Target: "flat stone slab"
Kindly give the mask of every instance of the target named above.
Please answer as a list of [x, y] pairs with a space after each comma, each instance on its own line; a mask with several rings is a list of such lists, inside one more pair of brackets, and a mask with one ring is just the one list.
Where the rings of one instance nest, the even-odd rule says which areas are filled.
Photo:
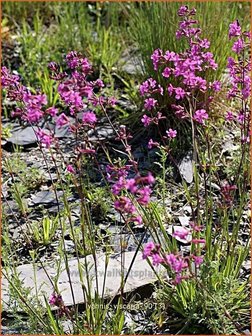
[[179, 164], [179, 170], [181, 175], [185, 180], [188, 184], [191, 184], [193, 180], [193, 165], [192, 152], [189, 152], [186, 156], [185, 155]]
[[37, 126], [31, 127], [32, 126], [28, 126], [24, 128], [18, 127], [17, 128], [12, 130], [11, 133], [12, 134], [10, 138], [7, 139], [7, 142], [9, 142], [15, 145], [27, 146], [28, 145], [34, 144], [37, 142], [37, 138], [35, 132], [33, 132], [38, 130]]
[[[42, 190], [31, 196], [31, 205], [48, 204], [52, 203], [57, 204], [57, 200], [54, 192], [50, 190]], [[60, 200], [60, 198], [63, 194], [62, 190], [57, 192], [57, 196]]]
[[[103, 291], [104, 279], [106, 273], [104, 297], [111, 298], [118, 294], [121, 287], [121, 275], [126, 276], [135, 253], [136, 252], [124, 252], [122, 257], [123, 261], [123, 268], [121, 265], [121, 255], [110, 256], [106, 258], [106, 254], [101, 254], [96, 257], [96, 264], [92, 255], [80, 259], [81, 270], [83, 277], [83, 283], [81, 280], [77, 258], [69, 260], [69, 267], [74, 295], [74, 301], [72, 295], [69, 280], [63, 260], [57, 285], [66, 306], [72, 306], [74, 303], [81, 304], [85, 303], [83, 292], [83, 286], [87, 288], [87, 274], [90, 280], [91, 286], [91, 292], [93, 296], [97, 293], [100, 297]], [[147, 261], [142, 259], [142, 253], [138, 252], [124, 287], [124, 292], [130, 292], [145, 285], [153, 283], [158, 280], [156, 275], [152, 268]], [[45, 306], [44, 296], [49, 299], [54, 290], [52, 284], [48, 278], [48, 275], [53, 281], [57, 273], [56, 263], [50, 263], [45, 266], [45, 270], [40, 266], [36, 264], [36, 276], [37, 288], [42, 305]], [[17, 267], [16, 272], [19, 278], [23, 283], [23, 288], [29, 288], [29, 297], [34, 299], [36, 292], [34, 277], [34, 269], [32, 264], [26, 264]], [[3, 269], [2, 282], [2, 311], [11, 311], [11, 306], [10, 285], [4, 275], [7, 269]], [[162, 266], [155, 266], [155, 270], [161, 276], [166, 273]], [[13, 281], [10, 269], [7, 276]], [[87, 273], [85, 268], [85, 262], [87, 265]]]

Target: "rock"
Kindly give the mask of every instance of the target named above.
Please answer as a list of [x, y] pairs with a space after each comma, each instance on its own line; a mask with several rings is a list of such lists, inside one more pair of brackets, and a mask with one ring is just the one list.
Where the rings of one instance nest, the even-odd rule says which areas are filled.
[[183, 207], [184, 212], [189, 214], [190, 216], [192, 213], [192, 211], [191, 206], [187, 206]]
[[65, 248], [67, 253], [74, 253], [75, 251], [75, 245], [73, 241], [69, 240], [66, 240], [65, 238]]
[[251, 270], [251, 260], [246, 260], [243, 264], [242, 266], [243, 268], [246, 272], [250, 272]]
[[121, 62], [123, 63], [122, 67], [122, 71], [130, 75], [134, 75], [139, 74], [143, 75], [143, 68], [144, 66], [143, 61], [140, 60], [140, 57], [133, 56], [131, 55], [127, 55], [129, 56], [122, 57]]
[[[135, 252], [125, 252], [123, 256], [124, 264], [121, 268], [121, 255], [115, 256], [109, 256], [106, 269], [107, 258], [105, 254], [97, 254], [96, 259], [96, 268], [92, 254], [80, 259], [81, 268], [83, 271], [83, 283], [81, 283], [77, 259], [72, 259], [68, 261], [73, 289], [74, 295], [75, 304], [81, 304], [85, 303], [82, 286], [87, 287], [87, 278], [85, 270], [85, 264], [87, 264], [88, 270], [88, 275], [91, 285], [91, 295], [94, 296], [96, 292], [100, 297], [103, 291], [104, 275], [106, 274], [104, 297], [109, 298], [116, 296], [119, 292], [121, 284], [121, 270], [126, 275], [135, 254]], [[150, 266], [147, 261], [142, 259], [142, 253], [138, 252], [135, 259], [124, 287], [124, 292], [130, 292], [145, 285], [153, 283], [158, 280], [155, 273]], [[47, 276], [54, 278], [57, 274], [57, 268], [56, 263], [52, 262], [45, 265], [46, 271], [38, 264], [35, 271], [37, 282], [37, 288], [42, 305], [45, 306], [43, 295], [48, 299], [54, 290], [52, 285]], [[34, 275], [34, 266], [31, 264], [26, 264], [17, 267], [15, 272], [18, 276], [20, 281], [22, 281], [22, 289], [29, 288], [29, 298], [33, 299], [36, 294]], [[65, 267], [62, 263], [59, 268], [58, 287], [66, 306], [72, 306], [74, 302], [71, 293], [69, 281]], [[11, 310], [11, 303], [13, 299], [10, 296], [10, 286], [5, 276], [2, 276], [2, 291], [3, 311]], [[155, 270], [162, 276], [166, 273], [163, 266], [155, 266]], [[7, 275], [13, 280], [10, 268], [7, 273], [3, 267], [2, 274]], [[96, 276], [97, 280], [98, 288], [96, 286]]]
[[[33, 145], [37, 143], [37, 138], [35, 133], [38, 129], [38, 127], [36, 126], [29, 126], [21, 127], [20, 125], [14, 124], [13, 123], [14, 126], [11, 131], [11, 137], [10, 137], [6, 140], [6, 144], [2, 144], [6, 146], [9, 143], [16, 145], [24, 146], [28, 146]], [[47, 123], [46, 127], [43, 130], [48, 132], [48, 130], [53, 131], [56, 138], [72, 138], [74, 137], [70, 130], [68, 125], [62, 126], [64, 127], [59, 127], [52, 123]], [[75, 122], [74, 118], [70, 118], [70, 124], [73, 124]], [[12, 125], [12, 123], [9, 124]]]
[[229, 140], [228, 140], [224, 142], [222, 149], [222, 153], [227, 153], [225, 152], [233, 153], [233, 151], [235, 151], [239, 149], [239, 145], [235, 145], [234, 142], [235, 141]]
[[[61, 127], [58, 126], [52, 123], [47, 124], [47, 130], [53, 131], [55, 137], [58, 138], [74, 138], [74, 136], [72, 132], [70, 131], [69, 126], [70, 125], [65, 125]], [[69, 118], [69, 124], [72, 125], [73, 125], [75, 121], [74, 118], [70, 117]]]
[[[48, 204], [53, 203], [57, 203], [57, 200], [53, 191], [49, 190], [43, 190], [31, 196], [31, 205]], [[63, 194], [62, 190], [56, 193], [59, 199]]]
[[6, 182], [2, 183], [2, 196], [5, 198], [7, 198], [9, 194], [9, 188], [8, 183], [12, 180], [9, 178]]
[[116, 222], [122, 224], [125, 222], [121, 214], [116, 211], [117, 210], [111, 209], [110, 208], [111, 214], [110, 212], [107, 216], [111, 221]]
[[37, 143], [37, 138], [34, 131], [38, 131], [38, 127], [34, 126], [35, 127], [28, 126], [24, 128], [18, 127], [14, 128], [11, 133], [12, 133], [11, 137], [10, 138], [9, 137], [7, 142], [9, 142], [15, 145], [25, 146], [29, 145], [32, 145]]
[[29, 234], [30, 230], [29, 226], [25, 223], [25, 224], [20, 225], [13, 230], [13, 234], [12, 239], [15, 240], [19, 238], [21, 234], [22, 235], [24, 234], [22, 233]]
[[185, 216], [179, 216], [178, 218], [180, 223], [181, 223], [182, 226], [189, 226], [190, 218], [191, 217]]
[[115, 137], [115, 133], [113, 129], [110, 125], [107, 124], [107, 125], [98, 126], [93, 130], [88, 131], [89, 140], [92, 141], [97, 141], [113, 139]]
[[71, 320], [67, 319], [69, 320], [62, 321], [61, 324], [65, 333], [69, 335], [69, 334], [73, 334], [74, 332], [74, 324]]
[[[135, 233], [134, 235], [132, 234], [115, 234], [111, 236], [110, 241], [110, 246], [112, 247], [113, 251], [119, 253], [121, 250], [121, 246], [123, 242], [126, 251], [134, 251], [138, 248], [139, 242], [143, 236], [144, 233]], [[153, 239], [148, 235], [145, 235], [145, 236], [142, 242], [144, 244], [145, 244]]]
[[192, 153], [190, 152], [183, 158], [179, 165], [179, 170], [181, 175], [185, 180], [186, 182], [190, 184], [193, 180], [193, 166]]
[[17, 203], [15, 201], [11, 200], [7, 201], [9, 202], [4, 202], [4, 209], [5, 215], [12, 215], [16, 213], [19, 209]]

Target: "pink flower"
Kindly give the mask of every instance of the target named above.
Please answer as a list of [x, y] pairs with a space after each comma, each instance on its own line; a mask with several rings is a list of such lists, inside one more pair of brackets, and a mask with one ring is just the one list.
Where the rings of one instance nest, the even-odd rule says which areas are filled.
[[132, 193], [134, 193], [132, 194], [136, 193], [138, 188], [137, 189], [136, 180], [134, 178], [126, 180], [125, 186], [127, 190], [128, 190]]
[[181, 283], [184, 278], [184, 277], [179, 274], [176, 274], [174, 281], [173, 280], [174, 285], [177, 285]]
[[151, 149], [154, 147], [160, 146], [159, 145], [159, 143], [158, 142], [154, 142], [151, 138], [148, 143], [148, 148]]
[[168, 92], [170, 96], [173, 94], [174, 88], [172, 85], [173, 84], [169, 84], [168, 88], [167, 89]]
[[245, 118], [245, 114], [241, 112], [242, 113], [239, 113], [237, 117], [237, 121], [241, 124], [244, 122]]
[[36, 133], [37, 136], [39, 141], [43, 144], [44, 144], [46, 148], [50, 148], [51, 145], [53, 141], [53, 137], [49, 134], [42, 130], [38, 130]]
[[141, 225], [143, 221], [141, 216], [139, 215], [137, 216], [135, 216], [131, 218], [131, 221], [137, 224]]
[[188, 6], [184, 5], [183, 6], [182, 5], [178, 11], [178, 16], [184, 16], [189, 13]]
[[150, 257], [152, 258], [152, 262], [154, 266], [158, 265], [163, 262], [163, 260], [160, 255], [159, 252], [160, 250], [160, 246], [157, 244], [152, 243], [154, 242], [150, 242], [146, 244], [145, 244], [142, 256], [144, 260], [145, 259], [148, 257]]
[[88, 74], [92, 68], [92, 67], [87, 58], [81, 58], [80, 62], [82, 71], [86, 74]]
[[102, 80], [101, 79], [97, 79], [94, 83], [94, 85], [100, 88], [104, 87], [104, 84]]
[[162, 263], [163, 262], [163, 258], [157, 253], [154, 253], [151, 255], [152, 259], [153, 266], [156, 266]]
[[63, 113], [57, 118], [56, 123], [56, 125], [59, 127], [61, 127], [65, 125], [69, 124], [69, 118]]
[[42, 119], [43, 115], [43, 111], [35, 107], [36, 108], [31, 107], [27, 109], [27, 113], [25, 117], [25, 119], [31, 123], [35, 123]]
[[62, 296], [59, 294], [53, 293], [50, 298], [49, 300], [49, 304], [52, 305], [54, 305], [58, 307], [62, 305], [63, 303]]
[[241, 28], [239, 23], [238, 20], [235, 20], [234, 22], [229, 25], [229, 39], [233, 37], [240, 36], [241, 34]]
[[147, 176], [147, 177], [144, 178], [148, 184], [154, 184], [155, 183], [155, 179], [151, 173], [149, 172]]
[[153, 53], [151, 57], [153, 64], [155, 72], [156, 70], [157, 72], [159, 62], [162, 57], [162, 50], [160, 49], [156, 49]]
[[124, 196], [121, 196], [119, 199], [114, 202], [114, 205], [116, 210], [130, 214], [137, 212], [135, 207], [129, 198]]
[[242, 39], [238, 39], [234, 44], [232, 48], [232, 52], [233, 51], [238, 54], [244, 49], [245, 45], [244, 41]]
[[72, 89], [72, 80], [67, 80], [59, 85], [58, 87], [58, 91], [61, 97], [65, 104], [70, 105], [73, 109], [80, 110], [82, 107], [83, 109], [83, 103], [82, 98], [79, 92]]
[[87, 99], [91, 99], [93, 95], [93, 86], [89, 84], [87, 84], [87, 85], [81, 88], [81, 93], [83, 96], [89, 98]]
[[147, 242], [149, 243], [145, 244], [143, 252], [143, 259], [145, 259], [151, 255], [153, 250], [156, 250], [157, 246], [152, 242]]
[[169, 78], [172, 72], [171, 68], [167, 67], [166, 67], [162, 73], [162, 76], [166, 78]]
[[177, 100], [182, 99], [184, 98], [186, 93], [182, 88], [178, 87], [176, 88], [175, 89], [175, 97]]
[[79, 61], [79, 57], [77, 52], [76, 51], [73, 51], [69, 52], [66, 56], [66, 60], [69, 67], [69, 68], [73, 69], [79, 66], [80, 62]]
[[147, 98], [145, 101], [144, 108], [149, 111], [153, 109], [156, 105], [157, 104], [157, 100], [156, 100], [152, 98]]
[[167, 50], [165, 53], [164, 58], [166, 61], [176, 61], [176, 60], [178, 56], [175, 52]]
[[58, 111], [58, 109], [54, 107], [49, 107], [51, 108], [46, 109], [45, 113], [51, 115], [53, 117], [55, 117], [57, 115]]
[[68, 172], [72, 174], [76, 174], [76, 172], [73, 166], [72, 165], [68, 165], [66, 169], [67, 169]]
[[225, 117], [226, 121], [233, 121], [234, 120], [234, 116], [232, 112], [228, 111]]
[[144, 82], [140, 85], [140, 92], [141, 96], [143, 96], [147, 94], [148, 93], [150, 93], [150, 91], [155, 89], [157, 83], [154, 79], [150, 78]]
[[143, 116], [141, 120], [144, 125], [144, 127], [145, 127], [149, 126], [152, 121], [152, 118], [148, 117], [147, 115], [143, 115]]
[[182, 227], [174, 231], [173, 236], [176, 237], [180, 237], [178, 238], [183, 239], [185, 240], [189, 234], [189, 231], [186, 229]]
[[115, 195], [119, 195], [122, 189], [124, 189], [125, 185], [125, 182], [123, 178], [121, 176], [118, 181], [113, 185], [111, 189], [113, 194]]
[[47, 98], [45, 94], [42, 94], [34, 95], [29, 92], [28, 93], [24, 93], [23, 98], [24, 102], [29, 106], [33, 106], [32, 107], [36, 106], [38, 108], [42, 107], [42, 105], [46, 105], [47, 103]]
[[140, 197], [137, 200], [139, 204], [143, 205], [147, 205], [149, 203], [150, 199], [151, 190], [149, 186], [146, 186], [138, 190], [138, 193]]
[[212, 86], [213, 90], [217, 92], [221, 90], [221, 82], [219, 81], [214, 81], [212, 84]]
[[117, 102], [117, 99], [114, 97], [110, 97], [108, 101], [108, 104], [112, 106], [113, 107], [115, 107]]
[[1, 79], [2, 87], [14, 86], [18, 86], [19, 84], [19, 77], [20, 76], [11, 74], [9, 70], [4, 66], [3, 66], [1, 70]]
[[203, 48], [208, 49], [210, 47], [210, 43], [207, 39], [203, 39], [200, 43], [200, 47]]
[[165, 260], [174, 272], [179, 273], [185, 268], [189, 265], [188, 264], [184, 262], [182, 258], [173, 254], [168, 254], [167, 256], [166, 254]]
[[192, 239], [191, 243], [196, 244], [205, 244], [206, 242], [206, 240], [204, 239]]
[[85, 124], [90, 125], [94, 125], [96, 123], [97, 119], [96, 115], [94, 114], [96, 113], [90, 112], [85, 112], [84, 114], [83, 112], [82, 122]]
[[193, 255], [192, 257], [194, 261], [196, 267], [198, 267], [202, 264], [203, 260], [203, 257], [201, 256], [195, 256]]
[[244, 78], [244, 85], [242, 91], [242, 95], [244, 100], [248, 99], [250, 95], [251, 91], [251, 79], [249, 75], [245, 75]]
[[202, 109], [198, 110], [197, 110], [194, 115], [194, 120], [195, 120], [201, 124], [204, 124], [204, 120], [208, 119], [208, 113], [207, 115], [206, 110]]
[[171, 128], [167, 131], [166, 132], [167, 136], [170, 138], [175, 138], [177, 134], [177, 131], [176, 130], [172, 130]]

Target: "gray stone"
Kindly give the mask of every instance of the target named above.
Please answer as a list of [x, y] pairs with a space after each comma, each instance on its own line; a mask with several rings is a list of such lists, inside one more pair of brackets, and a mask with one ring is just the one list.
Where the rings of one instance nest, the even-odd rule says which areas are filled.
[[34, 131], [37, 131], [38, 129], [36, 126], [32, 127], [30, 126], [28, 126], [24, 128], [18, 127], [11, 132], [12, 134], [10, 138], [8, 138], [8, 142], [12, 143], [12, 144], [24, 146], [35, 144], [37, 142], [37, 138]]
[[[68, 261], [71, 277], [71, 281], [73, 288], [75, 304], [80, 304], [85, 303], [82, 286], [87, 287], [87, 276], [89, 277], [91, 285], [91, 296], [97, 294], [101, 296], [103, 291], [104, 277], [106, 273], [104, 297], [111, 298], [119, 294], [121, 283], [121, 272], [126, 275], [135, 254], [135, 252], [125, 252], [122, 259], [125, 261], [121, 268], [121, 256], [109, 257], [107, 262], [105, 253], [96, 255], [96, 267], [92, 254], [80, 259], [80, 263], [83, 276], [83, 282], [81, 281], [77, 259], [72, 259]], [[130, 292], [140, 287], [158, 281], [155, 273], [147, 261], [142, 259], [142, 253], [138, 252], [135, 259], [124, 287], [124, 292]], [[37, 282], [37, 288], [42, 305], [45, 306], [43, 295], [49, 300], [50, 296], [54, 290], [52, 285], [48, 278], [48, 276], [52, 279], [57, 275], [57, 268], [55, 262], [45, 265], [46, 272], [40, 265], [36, 265], [35, 271]], [[22, 288], [29, 288], [29, 298], [33, 298], [36, 294], [34, 275], [34, 268], [32, 264], [26, 264], [16, 267], [16, 273], [22, 283]], [[74, 302], [71, 293], [69, 279], [64, 264], [61, 264], [58, 282], [58, 287], [66, 306], [72, 306]], [[9, 305], [11, 301], [9, 292], [11, 284], [8, 283], [5, 276], [2, 276], [2, 291], [3, 311], [7, 311], [11, 309]], [[155, 270], [162, 276], [165, 272], [163, 266], [155, 266]], [[8, 271], [9, 278], [13, 280], [10, 269]], [[2, 269], [3, 275], [6, 274], [6, 269]], [[87, 273], [84, 264], [85, 266], [87, 263]], [[96, 277], [98, 286], [96, 286]]]
[[94, 129], [96, 130], [92, 130], [88, 131], [89, 140], [92, 141], [97, 141], [113, 139], [115, 137], [115, 133], [113, 129], [110, 125], [106, 124], [108, 125], [98, 126]]
[[73, 125], [75, 121], [74, 118], [70, 117], [69, 118], [69, 124], [65, 125], [60, 127], [56, 125], [51, 123], [47, 124], [47, 129], [51, 131], [53, 131], [54, 136], [57, 138], [73, 138], [74, 136], [72, 132], [70, 130], [69, 125]]
[[[31, 205], [48, 204], [53, 203], [57, 203], [56, 197], [54, 192], [50, 190], [44, 190], [39, 192], [34, 195], [31, 196]], [[63, 192], [61, 191], [60, 191], [56, 193], [59, 199], [62, 196]]]
[[190, 152], [182, 159], [179, 165], [179, 170], [181, 175], [185, 180], [186, 182], [190, 184], [193, 180], [193, 166], [192, 153]]
[[182, 226], [189, 226], [190, 218], [191, 217], [185, 216], [179, 216], [178, 218], [180, 223], [181, 223]]
[[143, 62], [140, 58], [140, 57], [130, 55], [122, 57], [121, 62], [123, 64], [122, 67], [122, 71], [125, 72], [130, 75], [143, 74], [143, 69], [144, 65]]

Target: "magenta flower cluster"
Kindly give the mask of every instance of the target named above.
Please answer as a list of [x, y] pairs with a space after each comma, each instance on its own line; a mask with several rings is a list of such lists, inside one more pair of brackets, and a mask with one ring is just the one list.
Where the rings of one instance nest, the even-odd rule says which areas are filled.
[[[161, 72], [162, 76], [168, 81], [166, 87], [163, 87], [151, 77], [140, 85], [140, 94], [145, 97], [144, 107], [148, 114], [143, 114], [142, 121], [145, 127], [149, 126], [153, 123], [157, 125], [160, 120], [165, 118], [159, 110], [158, 95], [163, 95], [166, 90], [168, 95], [173, 98], [176, 103], [171, 105], [175, 115], [181, 119], [186, 119], [190, 118], [190, 114], [185, 111], [184, 107], [180, 105], [187, 99], [193, 97], [197, 91], [205, 92], [209, 89], [220, 92], [221, 84], [218, 80], [212, 83], [208, 83], [204, 77], [205, 72], [209, 69], [216, 70], [217, 66], [212, 53], [208, 51], [211, 43], [206, 39], [201, 39], [201, 30], [198, 25], [198, 21], [194, 19], [196, 13], [195, 9], [189, 10], [188, 6], [183, 6], [179, 9], [178, 14], [181, 19], [176, 36], [178, 39], [183, 38], [187, 39], [188, 47], [185, 52], [177, 53], [169, 50], [165, 51], [158, 49], [154, 51], [151, 57], [153, 64], [154, 70]], [[207, 108], [202, 106], [202, 102], [200, 102], [198, 108], [194, 111], [193, 120], [198, 123], [204, 125], [208, 117]], [[174, 138], [176, 133], [168, 131], [168, 137]], [[180, 83], [180, 86], [174, 86], [174, 82]]]
[[227, 111], [226, 115], [226, 122], [236, 121], [241, 129], [241, 141], [244, 143], [250, 143], [250, 104], [249, 102], [251, 90], [251, 63], [250, 54], [251, 40], [251, 36], [250, 32], [244, 31], [243, 33], [238, 21], [237, 20], [230, 24], [229, 31], [229, 38], [235, 41], [231, 50], [236, 54], [235, 57], [229, 57], [227, 67], [229, 72], [230, 84], [230, 88], [228, 94], [228, 99], [232, 100], [236, 100], [241, 102], [241, 108], [236, 112]]
[[[195, 267], [199, 267], [203, 261], [203, 256], [199, 255], [191, 254], [185, 258], [179, 254], [171, 253], [167, 254], [161, 251], [161, 246], [152, 242], [148, 242], [144, 247], [142, 257], [143, 255], [143, 259], [151, 258], [153, 266], [156, 266], [160, 264], [169, 268], [173, 275], [173, 281], [175, 285], [179, 284], [182, 280], [190, 277], [190, 271], [189, 273], [190, 266], [190, 262], [194, 262]], [[182, 227], [174, 231], [173, 236], [182, 239], [186, 239], [190, 233], [193, 236], [198, 234], [202, 229], [202, 227], [196, 225], [195, 223], [191, 222], [191, 230]], [[206, 243], [205, 239], [199, 238], [193, 238], [190, 242], [197, 245]]]
[[7, 98], [8, 98], [12, 101], [18, 102], [20, 106], [16, 108], [16, 110], [11, 115], [20, 117], [22, 120], [27, 121], [31, 123], [37, 123], [43, 118], [44, 114], [48, 114], [52, 113], [51, 107], [50, 109], [44, 109], [47, 104], [47, 98], [45, 94], [38, 93], [36, 94], [31, 93], [29, 89], [21, 84], [19, 76], [11, 74], [6, 67], [2, 67], [1, 72], [1, 79], [2, 87], [6, 90], [7, 94]]
[[152, 192], [152, 186], [155, 182], [155, 179], [149, 171], [148, 175], [143, 177], [139, 175], [133, 178], [128, 178], [129, 172], [131, 165], [127, 165], [122, 167], [110, 166], [106, 167], [108, 181], [113, 183], [111, 189], [116, 198], [114, 205], [116, 210], [126, 217], [127, 221], [136, 222], [134, 223], [142, 224], [143, 221], [137, 210], [137, 205], [146, 206], [150, 203], [150, 196]]
[[[91, 82], [90, 77], [92, 71], [92, 67], [88, 60], [80, 54], [74, 51], [72, 51], [66, 55], [67, 71], [60, 71], [60, 66], [54, 62], [49, 63], [50, 76], [53, 80], [58, 81], [58, 90], [61, 100], [61, 106], [64, 107], [64, 112], [59, 112], [59, 109], [54, 106], [48, 107], [48, 103], [46, 95], [40, 92], [34, 94], [26, 87], [21, 84], [19, 76], [10, 73], [5, 66], [2, 69], [2, 86], [5, 90], [8, 99], [16, 102], [18, 106], [12, 114], [13, 117], [17, 117], [33, 126], [37, 125], [38, 131], [35, 132], [39, 142], [47, 148], [50, 148], [53, 144], [57, 142], [52, 131], [44, 129], [39, 125], [42, 120], [44, 124], [49, 120], [59, 128], [66, 127], [75, 134], [82, 128], [94, 128], [97, 122], [97, 116], [95, 110], [105, 106], [113, 106], [117, 103], [114, 97], [106, 98], [99, 93], [104, 86], [101, 78]], [[83, 154], [91, 154], [96, 151], [86, 143], [86, 146], [79, 151]], [[82, 120], [80, 123], [76, 114], [82, 112]]]
[[55, 293], [52, 293], [49, 299], [49, 304], [58, 308], [57, 314], [59, 317], [66, 316], [70, 317], [69, 316], [70, 311], [69, 310], [65, 305], [61, 295], [54, 292]]

